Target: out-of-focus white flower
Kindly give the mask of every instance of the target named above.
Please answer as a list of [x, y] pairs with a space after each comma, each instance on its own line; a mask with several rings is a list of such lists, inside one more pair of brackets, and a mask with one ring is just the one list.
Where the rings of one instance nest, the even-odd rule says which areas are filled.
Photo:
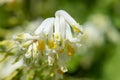
[[[87, 37], [86, 40], [84, 40], [87, 45], [86, 47], [96, 46], [100, 46], [104, 45], [106, 39], [104, 38], [106, 38], [110, 41], [114, 43], [118, 43], [119, 41], [119, 33], [112, 24], [108, 16], [101, 14], [93, 14], [95, 15], [91, 15], [89, 20], [84, 24], [84, 33], [83, 37]], [[81, 38], [84, 39], [86, 38]]]
[[[83, 37], [88, 37], [86, 39], [86, 40], [83, 41], [87, 41], [86, 44], [87, 46], [86, 47], [96, 46], [100, 46], [103, 45], [104, 41], [104, 36], [102, 35], [104, 35], [100, 30], [95, 27], [95, 25], [91, 24], [93, 23], [88, 22], [86, 24], [85, 22], [84, 29], [84, 33]], [[85, 38], [84, 38], [84, 39], [85, 39]]]
[[[14, 39], [18, 41], [23, 49], [26, 50], [25, 57], [25, 58], [29, 58], [33, 57], [34, 60], [37, 56], [37, 54], [41, 54], [49, 56], [48, 57], [48, 65], [52, 66], [54, 64], [55, 60], [56, 59], [60, 59], [59, 58], [60, 54], [66, 53], [70, 56], [74, 54], [75, 50], [73, 50], [77, 47], [81, 45], [80, 42], [80, 37], [83, 31], [81, 25], [78, 24], [68, 13], [63, 10], [58, 10], [55, 14], [55, 18], [53, 17], [45, 19], [41, 24], [34, 32], [30, 34], [31, 33], [22, 33], [15, 36], [14, 35]], [[64, 72], [68, 71], [66, 70], [68, 69], [64, 69], [62, 65], [60, 69]], [[55, 54], [56, 56], [56, 58], [55, 58]]]
[[102, 14], [98, 13], [100, 14], [93, 14], [89, 17], [88, 21], [85, 22], [83, 26], [84, 26], [84, 33], [81, 37], [82, 40], [80, 41], [85, 45], [87, 46], [83, 47], [82, 47], [81, 51], [84, 55], [85, 54], [81, 61], [83, 67], [85, 68], [89, 68], [91, 65], [93, 61], [94, 63], [94, 59], [96, 56], [96, 54], [97, 54], [101, 55], [102, 53], [94, 53], [97, 51], [93, 51], [97, 49], [96, 48], [100, 50], [104, 45], [105, 48], [106, 44], [112, 44], [107, 42], [109, 41], [115, 44], [118, 44], [120, 40], [119, 33], [119, 32], [112, 23], [107, 15]]
[[63, 72], [67, 72], [68, 70], [66, 66], [62, 66], [61, 69]]

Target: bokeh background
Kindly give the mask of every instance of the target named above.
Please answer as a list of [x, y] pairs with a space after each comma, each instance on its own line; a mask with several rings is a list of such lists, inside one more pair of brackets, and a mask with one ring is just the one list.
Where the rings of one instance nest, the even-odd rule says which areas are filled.
[[[78, 50], [74, 56], [72, 56], [70, 62], [69, 60], [67, 66], [69, 70], [68, 72], [64, 74], [64, 79], [67, 80], [120, 80], [120, 0], [0, 0], [0, 40], [10, 39], [12, 35], [22, 32], [30, 32], [34, 31], [39, 24], [46, 18], [54, 16], [55, 11], [62, 9], [66, 11], [78, 22], [82, 25], [83, 25], [84, 33], [81, 39], [82, 47]], [[2, 63], [0, 63], [0, 75], [6, 74], [6, 73], [10, 73], [10, 70], [4, 72], [3, 67], [7, 68], [5, 69], [11, 68], [9, 63], [6, 65]], [[1, 80], [2, 76], [0, 76]], [[14, 68], [16, 67], [11, 67]]]

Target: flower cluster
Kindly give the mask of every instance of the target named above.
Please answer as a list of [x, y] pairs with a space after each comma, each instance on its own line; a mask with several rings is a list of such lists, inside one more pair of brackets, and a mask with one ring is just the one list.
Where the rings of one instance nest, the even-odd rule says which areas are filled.
[[[52, 66], [57, 62], [62, 72], [66, 72], [67, 70], [67, 69], [65, 65], [63, 60], [59, 60], [62, 59], [64, 54], [65, 56], [67, 52], [67, 56], [69, 56], [73, 55], [75, 51], [74, 49], [77, 47], [81, 46], [80, 41], [80, 37], [82, 33], [82, 29], [81, 25], [78, 24], [68, 13], [63, 10], [59, 10], [55, 12], [55, 17], [48, 18], [44, 20], [38, 28], [32, 33], [24, 33], [18, 34], [14, 36], [14, 40], [16, 40], [21, 48], [22, 49], [25, 51], [24, 57], [26, 58], [24, 59], [32, 59], [34, 62], [35, 63], [39, 60], [45, 56], [46, 56], [45, 61], [47, 58], [47, 64], [50, 66]], [[40, 57], [41, 56], [43, 57]]]

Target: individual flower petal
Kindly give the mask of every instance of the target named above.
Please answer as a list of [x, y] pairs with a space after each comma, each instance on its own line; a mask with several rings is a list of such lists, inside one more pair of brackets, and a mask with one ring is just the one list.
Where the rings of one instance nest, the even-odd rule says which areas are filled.
[[28, 48], [27, 53], [26, 51], [25, 56], [26, 58], [30, 58], [32, 55], [32, 48], [33, 48], [31, 44]]
[[26, 40], [31, 38], [32, 36], [28, 33], [20, 33], [22, 34], [18, 34], [12, 37], [16, 40], [16, 39], [19, 40]]
[[35, 31], [34, 34], [36, 35], [40, 35], [44, 32], [43, 31], [47, 24], [50, 24], [48, 23], [53, 21], [50, 21], [54, 19], [52, 18], [48, 18], [46, 19], [45, 19]]
[[60, 23], [59, 21], [60, 25], [59, 23], [60, 27], [60, 31], [61, 37], [63, 40], [65, 37], [65, 33], [66, 27], [65, 23], [66, 23], [64, 18], [62, 17], [64, 16], [60, 16]]
[[68, 71], [67, 67], [65, 66], [61, 66], [61, 71], [64, 73]]
[[55, 14], [55, 16], [63, 16], [65, 19], [72, 27], [75, 32], [82, 32], [82, 28], [81, 27], [69, 14], [63, 10], [58, 10]]
[[53, 27], [54, 23], [53, 25], [54, 21], [54, 18], [48, 18], [47, 21], [49, 23], [46, 23], [45, 28], [43, 30], [44, 34], [49, 35], [47, 34], [51, 34], [52, 36], [53, 32]]
[[33, 58], [36, 58], [37, 56], [38, 51], [37, 48], [37, 43], [33, 43]]
[[66, 24], [66, 39], [68, 39], [71, 43], [73, 40], [73, 38], [70, 26], [67, 22]]
[[28, 41], [22, 44], [21, 46], [24, 48], [28, 47], [33, 41], [34, 40], [29, 40], [31, 41]]
[[60, 41], [60, 28], [59, 17], [57, 15], [54, 22], [54, 33], [55, 39], [56, 41]]
[[39, 38], [39, 36], [32, 36], [31, 34], [27, 33], [20, 33], [22, 34], [18, 34], [14, 36], [13, 35], [13, 39], [20, 41], [21, 40], [35, 40]]

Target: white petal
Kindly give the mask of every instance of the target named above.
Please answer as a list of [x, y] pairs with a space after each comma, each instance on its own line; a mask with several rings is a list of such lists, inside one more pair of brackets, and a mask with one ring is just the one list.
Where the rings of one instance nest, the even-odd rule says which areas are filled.
[[32, 36], [28, 33], [20, 33], [22, 34], [18, 34], [14, 36], [13, 35], [13, 39], [15, 39], [20, 40], [18, 39], [23, 40], [30, 39]]
[[60, 21], [58, 16], [56, 16], [54, 23], [54, 33], [55, 39], [56, 41], [60, 41], [60, 25], [59, 21]]
[[78, 31], [76, 32], [82, 32], [81, 26], [69, 15], [66, 11], [62, 10], [58, 10], [55, 14], [55, 16], [63, 16], [68, 23], [76, 30]]
[[59, 17], [57, 15], [54, 22], [54, 25], [55, 33], [59, 33]]
[[27, 52], [25, 53], [25, 57], [28, 58], [30, 58], [32, 55], [32, 46], [31, 44], [28, 48]]
[[39, 34], [43, 33], [43, 29], [47, 26], [45, 25], [48, 24], [51, 20], [51, 18], [46, 18], [48, 19], [45, 19], [35, 31], [34, 34], [38, 35]]
[[54, 18], [50, 18], [49, 17], [48, 22], [45, 27], [43, 32], [47, 35], [50, 34], [54, 33], [53, 32], [53, 28]]
[[67, 38], [70, 42], [77, 43], [75, 42], [80, 42], [80, 38], [79, 37], [81, 33], [76, 35], [77, 36], [73, 37], [70, 26], [67, 22], [66, 25], [66, 40]]
[[66, 11], [62, 10], [58, 10], [57, 12], [56, 10], [55, 16], [63, 16], [67, 22], [71, 25], [76, 24], [76, 22]]
[[61, 66], [61, 69], [64, 73], [68, 71], [67, 67], [65, 66]]
[[69, 39], [67, 40], [72, 41], [73, 39], [73, 38], [70, 26], [67, 22], [66, 25], [66, 39]]
[[65, 22], [64, 18], [61, 16], [60, 17], [60, 33], [63, 40], [65, 37], [65, 33], [66, 29]]

